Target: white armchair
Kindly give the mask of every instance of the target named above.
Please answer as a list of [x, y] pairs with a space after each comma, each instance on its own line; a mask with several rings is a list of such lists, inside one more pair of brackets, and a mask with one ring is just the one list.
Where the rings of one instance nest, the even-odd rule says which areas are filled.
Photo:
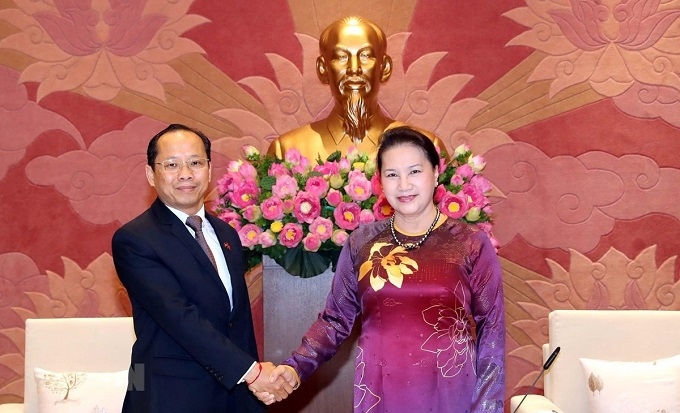
[[32, 319], [26, 320], [24, 395], [24, 404], [15, 403], [0, 405], [0, 413], [38, 413], [37, 387], [34, 378], [34, 368], [38, 367], [56, 372], [78, 371], [83, 372], [113, 372], [125, 370], [129, 367], [132, 346], [135, 336], [131, 317], [114, 317], [110, 318], [78, 318]]
[[[584, 413], [589, 411], [587, 399], [589, 390], [583, 375], [579, 358], [585, 358], [614, 361], [650, 361], [673, 356], [680, 354], [680, 311], [648, 310], [559, 310], [549, 313], [549, 343], [542, 346], [544, 362], [554, 349], [559, 346], [561, 350], [551, 367], [544, 375], [544, 396], [530, 394], [522, 403], [518, 413]], [[523, 396], [513, 396], [511, 400], [511, 413], [515, 410]]]

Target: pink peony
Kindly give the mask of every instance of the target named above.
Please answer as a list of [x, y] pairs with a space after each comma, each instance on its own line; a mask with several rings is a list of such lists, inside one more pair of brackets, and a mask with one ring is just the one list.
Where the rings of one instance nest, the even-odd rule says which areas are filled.
[[229, 172], [217, 181], [217, 186], [219, 193], [224, 194], [230, 193], [235, 189], [239, 187], [245, 180], [239, 173], [235, 172]]
[[284, 164], [280, 163], [274, 163], [272, 164], [271, 164], [268, 171], [268, 175], [271, 176], [276, 177], [285, 175], [290, 176], [291, 176], [291, 172], [290, 171]]
[[283, 201], [277, 197], [273, 196], [268, 198], [262, 202], [261, 207], [262, 215], [265, 219], [270, 220], [277, 220], [282, 219], [284, 215], [283, 206]]
[[254, 166], [250, 163], [249, 162], [245, 162], [240, 165], [239, 169], [239, 173], [247, 180], [253, 181], [257, 179], [257, 171]]
[[371, 192], [378, 197], [383, 193], [379, 174], [374, 174], [370, 180], [371, 184]]
[[360, 217], [359, 215], [360, 223], [362, 224], [366, 224], [371, 223], [376, 221], [376, 219], [372, 210], [369, 210], [365, 209], [360, 211]]
[[295, 204], [293, 199], [287, 199], [283, 200], [283, 208], [284, 214], [290, 214], [293, 212]]
[[340, 169], [339, 166], [338, 162], [326, 162], [322, 165], [317, 165], [314, 167], [314, 171], [321, 173], [324, 177], [327, 177], [334, 174], [339, 174]]
[[468, 207], [465, 197], [457, 195], [447, 192], [438, 206], [441, 212], [450, 217], [456, 219], [463, 217], [467, 211]]
[[475, 173], [482, 171], [485, 167], [486, 166], [486, 162], [484, 158], [480, 155], [477, 155], [472, 157], [468, 160], [468, 164]]
[[337, 226], [342, 229], [349, 230], [353, 230], [358, 227], [360, 222], [359, 217], [361, 209], [358, 204], [351, 202], [341, 202], [336, 208], [333, 213], [335, 220]]
[[326, 194], [329, 188], [329, 184], [323, 177], [319, 176], [315, 176], [308, 179], [305, 186], [305, 191], [319, 198], [323, 198]]
[[461, 186], [464, 184], [464, 180], [462, 176], [455, 174], [451, 177], [450, 183], [451, 185], [456, 186]]
[[260, 188], [253, 182], [243, 182], [239, 187], [231, 193], [230, 198], [233, 205], [238, 208], [244, 208], [250, 205], [253, 205], [257, 203], [260, 192]]
[[294, 165], [291, 169], [294, 175], [295, 174], [301, 174], [303, 175], [307, 173], [310, 169], [310, 163], [308, 159], [302, 156], [301, 161], [301, 162], [296, 165]]
[[473, 185], [467, 185], [463, 187], [462, 194], [468, 197], [468, 203], [471, 203], [472, 205], [482, 207], [486, 202], [486, 198], [483, 193], [479, 189], [479, 188]]
[[456, 173], [454, 174], [458, 175], [467, 181], [468, 180], [474, 175], [474, 172], [471, 166], [467, 164], [463, 164], [456, 168]]
[[262, 245], [263, 248], [268, 248], [273, 246], [276, 245], [276, 237], [274, 233], [270, 230], [267, 230], [262, 232], [259, 236], [258, 242]]
[[259, 235], [262, 233], [262, 229], [256, 225], [252, 224], [245, 224], [238, 232], [239, 237], [243, 246], [247, 248], [253, 249], [254, 246], [258, 244], [259, 239]]
[[272, 190], [273, 195], [278, 197], [281, 199], [291, 198], [297, 193], [298, 189], [297, 181], [292, 177], [288, 175], [281, 175], [278, 176], [275, 184], [273, 185]]
[[478, 188], [481, 193], [486, 193], [492, 189], [492, 185], [490, 181], [484, 177], [480, 175], [476, 175], [471, 178], [470, 183], [472, 185], [473, 185]]
[[327, 240], [331, 237], [333, 230], [334, 223], [329, 219], [319, 216], [310, 224], [309, 228], [309, 232], [314, 234], [318, 236], [321, 241]]
[[300, 164], [302, 158], [303, 158], [299, 150], [295, 148], [289, 148], [289, 149], [285, 151], [284, 157], [284, 161], [290, 164], [291, 165], [296, 165]]
[[349, 183], [344, 187], [345, 191], [350, 197], [353, 201], [360, 202], [366, 200], [372, 195], [371, 188], [371, 183], [367, 179], [365, 175], [360, 170], [354, 170], [349, 173], [348, 179]]
[[343, 196], [341, 192], [336, 190], [337, 189], [330, 189], [327, 194], [326, 197], [327, 202], [332, 206], [333, 206], [337, 207], [342, 201], [343, 200]]
[[301, 225], [294, 223], [288, 223], [284, 225], [284, 226], [278, 236], [279, 242], [284, 246], [288, 248], [294, 248], [299, 244], [303, 237], [303, 229]]
[[394, 210], [389, 203], [383, 193], [378, 198], [373, 206], [373, 212], [376, 220], [380, 220], [388, 218], [394, 213]]
[[343, 246], [346, 242], [349, 237], [348, 233], [343, 230], [339, 229], [334, 231], [331, 237], [331, 241], [335, 244], [339, 246]]
[[226, 222], [238, 231], [241, 229], [241, 216], [236, 212], [230, 209], [226, 209], [217, 216], [222, 220]]
[[349, 161], [345, 158], [341, 158], [338, 165], [340, 170], [340, 171], [347, 172], [351, 169], [351, 165]]
[[446, 194], [447, 190], [444, 185], [441, 184], [436, 187], [433, 198], [434, 202], [437, 204], [441, 201], [444, 195]]
[[302, 242], [303, 242], [303, 246], [305, 250], [313, 252], [317, 252], [321, 245], [321, 241], [317, 235], [310, 233], [308, 233], [304, 238]]
[[294, 205], [293, 214], [298, 222], [311, 223], [314, 219], [320, 215], [321, 207], [319, 198], [305, 191], [301, 191], [296, 196], [294, 200]]
[[246, 220], [250, 222], [254, 222], [261, 218], [262, 216], [262, 212], [259, 206], [255, 205], [251, 205], [243, 209], [243, 216]]
[[469, 145], [465, 144], [461, 144], [456, 148], [454, 150], [453, 158], [457, 158], [459, 156], [471, 151]]
[[252, 145], [244, 145], [242, 148], [242, 152], [246, 158], [256, 157], [256, 156], [260, 155], [260, 153], [258, 149]]

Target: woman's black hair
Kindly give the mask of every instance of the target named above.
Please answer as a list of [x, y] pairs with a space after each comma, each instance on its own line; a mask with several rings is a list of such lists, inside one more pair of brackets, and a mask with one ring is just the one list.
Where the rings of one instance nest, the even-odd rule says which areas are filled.
[[382, 159], [385, 152], [395, 147], [405, 145], [411, 145], [421, 149], [434, 169], [438, 169], [440, 157], [432, 140], [422, 133], [408, 126], [401, 126], [386, 130], [382, 135], [380, 139], [380, 144], [378, 149], [376, 162], [378, 171], [382, 171]]

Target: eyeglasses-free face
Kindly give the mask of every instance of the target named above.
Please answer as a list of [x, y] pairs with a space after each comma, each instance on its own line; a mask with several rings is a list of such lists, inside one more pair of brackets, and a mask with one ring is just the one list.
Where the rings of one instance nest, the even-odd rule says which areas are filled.
[[203, 142], [200, 137], [192, 132], [181, 130], [165, 133], [157, 142], [158, 148], [156, 159], [165, 161], [153, 163], [161, 165], [153, 168], [147, 164], [146, 169], [146, 174], [149, 184], [156, 189], [159, 199], [166, 205], [192, 215], [199, 211], [203, 205], [204, 197], [207, 192], [211, 176], [211, 164], [207, 159], [207, 155]]
[[196, 171], [207, 167], [209, 162], [208, 158], [197, 158], [184, 161], [180, 161], [172, 159], [161, 162], [154, 162], [158, 165], [162, 165], [164, 171], [172, 173], [177, 172], [182, 169], [185, 164], [190, 170]]

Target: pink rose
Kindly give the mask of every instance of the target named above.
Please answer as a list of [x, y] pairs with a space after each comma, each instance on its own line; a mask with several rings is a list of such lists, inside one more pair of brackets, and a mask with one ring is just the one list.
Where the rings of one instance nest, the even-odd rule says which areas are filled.
[[454, 219], [458, 219], [465, 215], [468, 209], [467, 202], [465, 198], [461, 196], [455, 195], [449, 192], [447, 192], [438, 206], [441, 212], [450, 217]]
[[296, 223], [288, 223], [284, 225], [284, 226], [278, 236], [279, 242], [284, 246], [288, 248], [294, 248], [299, 244], [303, 237], [303, 230], [302, 226]]
[[278, 197], [282, 199], [291, 198], [297, 193], [298, 189], [297, 181], [292, 177], [288, 175], [281, 175], [278, 176], [275, 184], [273, 185], [272, 190], [273, 195]]
[[246, 224], [237, 232], [241, 241], [243, 247], [253, 249], [254, 246], [258, 244], [259, 236], [262, 232], [262, 229], [256, 225], [252, 224]]
[[261, 207], [262, 215], [265, 219], [270, 220], [277, 220], [282, 219], [284, 215], [283, 206], [283, 201], [277, 197], [273, 196], [269, 198], [262, 202]]
[[306, 251], [317, 252], [321, 245], [321, 240], [315, 234], [309, 233], [304, 237], [303, 242], [303, 246]]
[[327, 194], [326, 197], [327, 202], [332, 206], [336, 207], [342, 202], [343, 198], [342, 194], [341, 192], [336, 190], [337, 189], [330, 189]]
[[346, 242], [349, 237], [348, 233], [343, 230], [339, 229], [334, 231], [331, 237], [331, 241], [335, 244], [339, 246], [343, 246]]
[[373, 206], [373, 212], [376, 220], [382, 220], [390, 217], [394, 212], [394, 210], [389, 203], [383, 193], [378, 198], [376, 202]]
[[342, 229], [349, 230], [353, 230], [357, 228], [360, 222], [359, 217], [361, 210], [358, 204], [351, 202], [341, 202], [336, 208], [333, 213], [335, 220], [337, 226]]
[[320, 215], [321, 209], [319, 198], [305, 191], [301, 191], [296, 196], [294, 202], [295, 205], [293, 210], [293, 214], [298, 221], [298, 222], [311, 223], [314, 219]]
[[310, 224], [309, 228], [309, 232], [315, 234], [322, 241], [328, 240], [331, 237], [333, 230], [334, 223], [329, 219], [319, 216]]
[[305, 191], [319, 198], [323, 198], [326, 194], [329, 188], [329, 183], [323, 177], [319, 176], [313, 176], [307, 180], [305, 187]]

